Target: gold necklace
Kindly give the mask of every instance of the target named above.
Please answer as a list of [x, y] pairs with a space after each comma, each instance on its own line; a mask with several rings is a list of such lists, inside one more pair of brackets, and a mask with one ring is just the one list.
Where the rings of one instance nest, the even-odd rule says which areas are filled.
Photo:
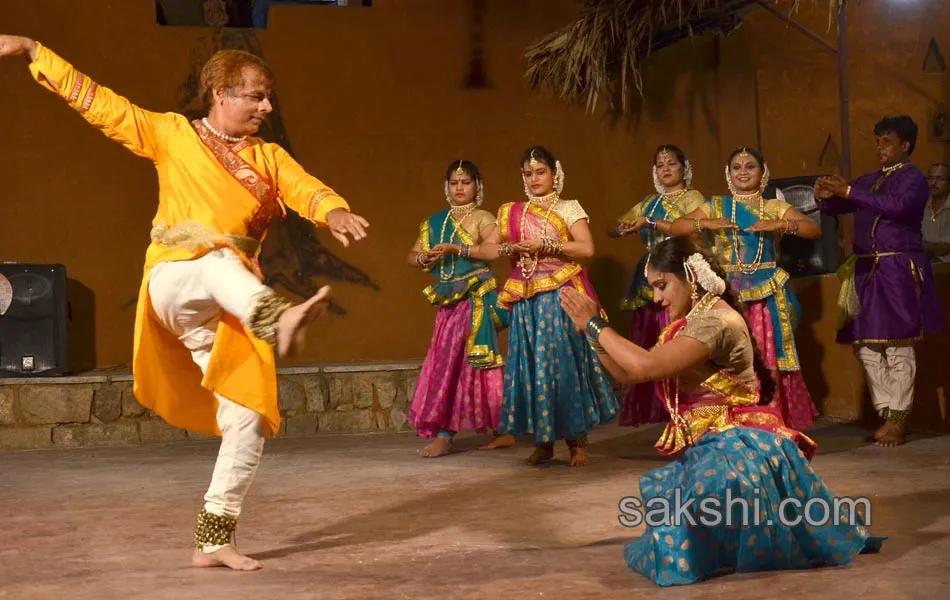
[[[439, 241], [445, 240], [445, 235], [448, 224], [455, 216], [458, 220], [458, 226], [461, 226], [464, 221], [474, 210], [476, 206], [474, 202], [464, 205], [451, 207], [443, 222], [441, 229]], [[445, 273], [445, 258], [440, 258], [439, 269], [439, 276], [442, 281], [449, 281], [455, 276], [456, 258], [452, 253], [449, 257], [451, 268], [448, 274]], [[448, 238], [444, 243], [451, 244], [458, 231], [458, 227], [454, 225]], [[464, 213], [460, 218], [456, 217], [455, 213]]]
[[[544, 196], [531, 198], [528, 205], [533, 204], [540, 206], [545, 202], [551, 201], [545, 213], [541, 227], [541, 234], [546, 232], [549, 219], [551, 213], [560, 200], [556, 191]], [[537, 254], [531, 254], [527, 256], [521, 255], [516, 265], [520, 268], [524, 278], [529, 279], [533, 276], [539, 265], [539, 259]], [[532, 238], [527, 233], [527, 216], [530, 208], [526, 206], [523, 211], [520, 222], [521, 236], [521, 242]]]
[[[733, 241], [737, 259], [736, 264], [740, 271], [745, 274], [754, 274], [758, 269], [764, 249], [764, 232], [756, 232], [758, 243], [757, 251], [754, 261], [750, 264], [751, 270], [746, 270], [743, 266], [743, 258], [740, 252], [740, 239], [737, 228], [732, 230]], [[733, 194], [732, 199], [733, 203], [731, 219], [732, 224], [736, 224], [737, 203], [740, 199], [744, 202], [750, 202], [758, 198], [758, 210], [760, 215], [764, 215], [764, 199], [759, 192], [751, 194]]]
[[[683, 432], [688, 444], [692, 444], [692, 438], [688, 421], [679, 412], [680, 375], [676, 375], [674, 378], [669, 378], [663, 381], [664, 399], [665, 405], [673, 423]], [[687, 321], [706, 312], [720, 300], [720, 297], [709, 292], [706, 293], [692, 308], [685, 317]], [[673, 402], [670, 401], [670, 390], [669, 388], [671, 379], [674, 381], [676, 387]]]
[[886, 174], [889, 174], [899, 169], [904, 166], [905, 162], [900, 162], [893, 165], [889, 167], [885, 167], [881, 170]]

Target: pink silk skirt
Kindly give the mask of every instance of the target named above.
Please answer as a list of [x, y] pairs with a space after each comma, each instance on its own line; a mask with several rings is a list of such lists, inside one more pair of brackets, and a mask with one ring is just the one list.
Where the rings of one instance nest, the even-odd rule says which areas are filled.
[[420, 373], [414, 395], [410, 403], [408, 420], [419, 436], [432, 438], [441, 430], [455, 432], [474, 430], [479, 433], [497, 431], [503, 395], [503, 367], [481, 369], [472, 367], [467, 360], [466, 342], [471, 330], [471, 300], [465, 299], [458, 303], [438, 309], [430, 347]]
[[814, 419], [818, 414], [817, 408], [805, 384], [801, 371], [778, 371], [772, 317], [766, 300], [745, 302], [744, 305], [752, 335], [755, 339], [759, 349], [776, 382], [776, 392], [770, 405], [779, 410], [788, 428], [799, 430], [806, 429], [814, 423]]

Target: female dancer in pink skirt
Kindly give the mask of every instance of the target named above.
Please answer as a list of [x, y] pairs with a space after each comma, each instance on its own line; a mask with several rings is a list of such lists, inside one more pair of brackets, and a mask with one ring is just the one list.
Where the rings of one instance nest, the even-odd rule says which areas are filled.
[[[500, 241], [494, 214], [480, 209], [484, 194], [482, 178], [476, 166], [466, 159], [450, 164], [445, 177], [444, 190], [449, 207], [438, 212], [421, 223], [419, 236], [408, 257], [409, 265], [430, 272], [438, 281], [422, 290], [428, 301], [438, 308], [432, 339], [409, 410], [409, 422], [421, 437], [435, 438], [419, 452], [423, 457], [443, 456], [450, 451], [454, 435], [459, 431], [473, 429], [480, 433], [497, 430], [503, 394], [504, 365], [499, 346], [498, 333], [508, 325], [508, 313], [496, 307], [496, 278], [483, 257], [482, 244], [496, 244]], [[508, 447], [515, 443], [512, 435], [493, 440], [491, 448]]]
[[779, 409], [787, 427], [801, 430], [811, 426], [818, 412], [803, 379], [794, 333], [801, 316], [800, 304], [789, 285], [789, 274], [777, 264], [781, 236], [792, 235], [807, 239], [818, 239], [821, 235], [820, 226], [780, 198], [767, 199], [762, 196], [768, 184], [769, 172], [765, 158], [756, 150], [744, 147], [736, 150], [730, 155], [725, 168], [725, 176], [730, 195], [713, 197], [704, 205], [676, 222], [673, 227], [674, 236], [694, 232], [710, 232], [714, 243], [714, 252], [725, 270], [731, 287], [744, 305], [751, 330], [777, 383], [772, 405]]
[[[693, 174], [691, 165], [681, 149], [673, 145], [663, 145], [658, 148], [654, 156], [653, 179], [657, 193], [648, 195], [619, 219], [616, 228], [607, 233], [613, 238], [638, 234], [646, 250], [630, 279], [621, 304], [622, 310], [633, 313], [628, 338], [640, 347], [651, 348], [657, 343], [659, 334], [670, 323], [666, 308], [653, 301], [653, 292], [644, 272], [645, 261], [655, 246], [670, 236], [672, 224], [676, 219], [692, 212], [704, 204], [705, 199], [701, 193], [690, 187]], [[626, 386], [626, 392], [620, 409], [619, 426], [633, 427], [647, 423], [664, 422], [669, 418], [656, 382], [642, 382]]]

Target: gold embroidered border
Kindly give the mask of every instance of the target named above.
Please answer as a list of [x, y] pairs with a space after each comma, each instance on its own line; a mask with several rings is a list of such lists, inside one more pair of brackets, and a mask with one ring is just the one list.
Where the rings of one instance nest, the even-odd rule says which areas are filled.
[[496, 288], [496, 282], [493, 278], [486, 281], [474, 291], [471, 298], [472, 306], [471, 330], [466, 345], [467, 356], [474, 366], [481, 368], [491, 368], [504, 366], [503, 357], [493, 351], [486, 345], [475, 345], [475, 339], [484, 319], [485, 307], [484, 296]]
[[[726, 230], [720, 230], [715, 233], [715, 238], [718, 242], [717, 246], [722, 247], [718, 257], [721, 261], [723, 267], [733, 263], [733, 256], [734, 248]], [[725, 218], [724, 207], [724, 200], [722, 196], [714, 196], [710, 202], [712, 210], [711, 218]]]
[[734, 400], [730, 405], [753, 405], [757, 403], [759, 398], [758, 394], [754, 388], [744, 382], [729, 375], [722, 371], [717, 371], [701, 383], [702, 387], [708, 390]]
[[[556, 211], [551, 210], [550, 214], [547, 214], [547, 209], [542, 208], [531, 203], [527, 202], [524, 210], [529, 210], [542, 219], [547, 215], [547, 222], [554, 226], [562, 241], [569, 241], [569, 229], [561, 216]], [[523, 230], [520, 234], [521, 239], [525, 240]]]
[[209, 131], [200, 120], [195, 119], [192, 124], [202, 142], [210, 149], [215, 157], [226, 170], [231, 175], [254, 197], [262, 204], [266, 204], [275, 201], [276, 197], [274, 189], [268, 180], [259, 174], [253, 166], [229, 148]]
[[[464, 280], [468, 280], [469, 285], [463, 289], [449, 296], [440, 296], [436, 291], [438, 284], [433, 284], [425, 288], [422, 293], [431, 304], [444, 306], [457, 302], [467, 296], [471, 291], [471, 287], [480, 281], [478, 275], [489, 271], [488, 267], [484, 267], [463, 276], [457, 277], [448, 282], [456, 282]], [[493, 277], [491, 280], [493, 290], [497, 286]]]
[[732, 272], [743, 271], [747, 272], [754, 269], [755, 271], [772, 268], [776, 268], [778, 266], [776, 262], [767, 262], [765, 263], [759, 263], [758, 265], [750, 264], [733, 264], [723, 265], [723, 270], [726, 272]]
[[307, 212], [309, 220], [313, 221], [315, 220], [314, 216], [318, 209], [321, 202], [327, 198], [337, 196], [337, 194], [331, 190], [327, 189], [321, 189], [316, 191], [312, 194], [308, 204], [308, 210]]
[[776, 288], [774, 293], [780, 314], [777, 316], [783, 335], [783, 351], [785, 355], [785, 359], [777, 357], [777, 365], [780, 371], [796, 371], [800, 369], [791, 322], [793, 317], [784, 286]]
[[90, 109], [92, 104], [94, 100], [99, 87], [98, 83], [92, 82], [87, 91], [81, 106], [79, 108], [79, 113], [85, 113]]
[[510, 242], [511, 238], [509, 228], [510, 214], [510, 210], [513, 205], [512, 203], [508, 203], [501, 206], [498, 213], [498, 227], [502, 240]]
[[78, 99], [85, 81], [86, 77], [83, 73], [77, 72], [69, 95], [66, 99], [69, 104], [75, 104]]
[[499, 303], [506, 306], [521, 299], [557, 289], [573, 277], [582, 271], [582, 267], [576, 263], [566, 263], [564, 267], [554, 272], [550, 275], [538, 278], [532, 278], [527, 284], [510, 278], [506, 281], [502, 290], [499, 295]]
[[431, 242], [430, 238], [431, 234], [430, 227], [428, 220], [424, 220], [420, 226], [420, 243], [422, 252], [428, 252], [431, 248]]

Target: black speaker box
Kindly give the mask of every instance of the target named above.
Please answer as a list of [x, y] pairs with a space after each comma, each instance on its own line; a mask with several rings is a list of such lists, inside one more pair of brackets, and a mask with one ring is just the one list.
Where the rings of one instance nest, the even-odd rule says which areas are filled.
[[12, 288], [12, 300], [6, 313], [0, 316], [0, 377], [35, 377], [64, 375], [69, 372], [67, 281], [65, 265], [46, 265], [11, 263], [0, 263], [0, 274], [8, 280]]
[[837, 221], [835, 217], [822, 214], [819, 206], [814, 197], [813, 186], [819, 176], [804, 176], [772, 180], [766, 190], [765, 198], [776, 198], [776, 189], [780, 189], [788, 202], [806, 217], [818, 223], [823, 231], [821, 237], [815, 240], [808, 240], [789, 235], [783, 237], [780, 246], [779, 266], [795, 277], [833, 273], [838, 267]]

